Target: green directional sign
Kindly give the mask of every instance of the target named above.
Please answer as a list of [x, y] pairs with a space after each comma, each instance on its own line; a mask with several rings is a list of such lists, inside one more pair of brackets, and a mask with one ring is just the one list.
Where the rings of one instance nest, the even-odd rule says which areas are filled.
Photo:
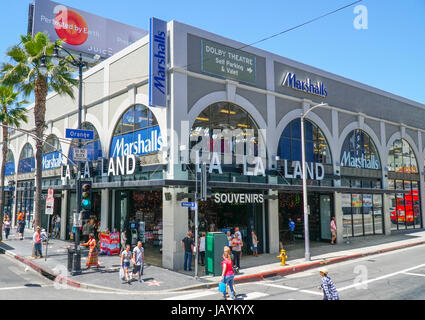
[[256, 84], [256, 56], [240, 50], [229, 47], [207, 40], [201, 40], [202, 64], [202, 71], [208, 73], [236, 80]]

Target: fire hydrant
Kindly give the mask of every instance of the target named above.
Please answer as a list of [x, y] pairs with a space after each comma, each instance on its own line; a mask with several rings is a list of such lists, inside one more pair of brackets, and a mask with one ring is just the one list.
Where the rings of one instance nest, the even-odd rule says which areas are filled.
[[288, 257], [286, 254], [286, 250], [284, 250], [282, 249], [279, 256], [276, 257], [280, 259], [281, 259], [281, 266], [285, 266], [286, 264], [286, 260]]

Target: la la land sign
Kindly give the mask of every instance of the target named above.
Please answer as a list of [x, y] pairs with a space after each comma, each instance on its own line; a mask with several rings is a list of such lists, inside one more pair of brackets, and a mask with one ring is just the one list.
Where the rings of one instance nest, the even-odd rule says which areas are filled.
[[[107, 159], [102, 159], [101, 172], [101, 176], [105, 177], [110, 176], [118, 176], [131, 175], [135, 173], [136, 169], [136, 155], [129, 155], [125, 156]], [[70, 165], [68, 165], [63, 167], [61, 179], [64, 180], [75, 178], [75, 175]], [[91, 163], [85, 161], [83, 169], [81, 173], [81, 178], [85, 179], [92, 178]], [[105, 167], [103, 162], [108, 161], [107, 171], [104, 169]]]

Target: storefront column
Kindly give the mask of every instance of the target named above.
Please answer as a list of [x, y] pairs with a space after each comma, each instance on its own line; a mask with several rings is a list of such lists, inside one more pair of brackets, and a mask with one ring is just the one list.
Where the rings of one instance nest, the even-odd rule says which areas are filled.
[[61, 198], [62, 198], [61, 205], [61, 221], [60, 238], [61, 240], [65, 240], [66, 238], [66, 228], [68, 216], [68, 199], [69, 191], [62, 191]]
[[387, 235], [391, 235], [391, 229], [392, 225], [390, 212], [391, 204], [390, 195], [388, 194], [383, 194], [383, 212], [384, 234]]
[[109, 205], [110, 190], [108, 189], [102, 189], [101, 194], [101, 226], [100, 224], [102, 232], [103, 231], [107, 229], [105, 228], [109, 228], [110, 221], [109, 220], [109, 214], [110, 210]]
[[[165, 187], [163, 190], [163, 251], [162, 256], [163, 268], [174, 270], [179, 270], [183, 269], [184, 259], [184, 254], [180, 244], [180, 241], [187, 235], [188, 229], [188, 209], [181, 207], [180, 201], [177, 201], [177, 193], [188, 193], [188, 188], [169, 188]], [[171, 200], [167, 200], [168, 195], [171, 195]]]
[[[278, 199], [274, 200], [268, 200], [268, 223], [269, 245], [268, 252], [272, 254], [279, 253], [280, 248], [279, 247], [279, 200]], [[278, 191], [269, 190], [269, 196], [273, 195], [278, 196]]]
[[[343, 236], [344, 234], [343, 218], [342, 203], [342, 196], [340, 192], [335, 192], [334, 195], [334, 207], [336, 223], [337, 231], [337, 243], [342, 243], [344, 240]], [[330, 224], [329, 227], [330, 229]]]

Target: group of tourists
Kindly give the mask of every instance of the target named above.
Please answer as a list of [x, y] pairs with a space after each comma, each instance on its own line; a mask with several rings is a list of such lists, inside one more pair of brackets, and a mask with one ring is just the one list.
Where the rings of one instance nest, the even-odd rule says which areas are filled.
[[[130, 285], [132, 280], [138, 274], [138, 282], [141, 283], [145, 282], [142, 280], [144, 265], [144, 249], [141, 241], [138, 241], [137, 246], [131, 252], [131, 248], [130, 244], [127, 244], [124, 251], [122, 251], [121, 256], [121, 264], [120, 275], [121, 279], [126, 281]], [[130, 265], [132, 261], [133, 265], [133, 269], [131, 273], [129, 271]]]

